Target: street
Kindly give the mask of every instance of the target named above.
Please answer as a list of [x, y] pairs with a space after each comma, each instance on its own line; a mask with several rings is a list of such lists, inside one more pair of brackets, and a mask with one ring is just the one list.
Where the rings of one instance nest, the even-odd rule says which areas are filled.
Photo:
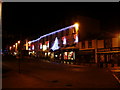
[[[32, 59], [26, 60], [25, 59], [20, 62], [20, 69], [19, 68], [19, 64], [17, 59], [9, 58], [6, 61], [5, 59], [7, 58], [3, 59], [2, 67], [3, 71], [2, 78], [2, 88], [119, 88], [120, 86], [120, 85], [117, 80], [116, 80], [112, 74], [112, 72], [107, 68], [100, 68], [91, 66], [79, 65], [62, 64], [47, 62], [49, 61], [39, 59], [39, 60]], [[18, 71], [20, 70], [20, 72]]]

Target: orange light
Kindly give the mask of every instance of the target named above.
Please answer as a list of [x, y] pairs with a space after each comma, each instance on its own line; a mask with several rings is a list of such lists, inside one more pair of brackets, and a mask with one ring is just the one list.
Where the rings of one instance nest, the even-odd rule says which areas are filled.
[[12, 46], [15, 47], [15, 45]]
[[120, 33], [118, 33], [118, 38], [120, 38]]
[[74, 24], [75, 26], [76, 31], [78, 31], [79, 27], [79, 24], [77, 23]]
[[17, 46], [17, 43], [14, 44]]
[[11, 45], [10, 47], [10, 51], [12, 49]]

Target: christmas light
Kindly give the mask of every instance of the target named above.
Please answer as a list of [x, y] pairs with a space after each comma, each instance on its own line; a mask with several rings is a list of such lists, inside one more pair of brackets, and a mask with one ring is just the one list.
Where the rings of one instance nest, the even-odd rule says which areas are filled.
[[40, 39], [53, 34], [66, 30], [70, 28], [76, 27], [76, 24], [69, 26], [59, 30], [52, 32], [48, 34], [46, 34], [42, 36], [35, 40], [30, 41], [27, 43], [32, 43], [37, 41], [40, 40]]
[[58, 42], [58, 41], [57, 37], [56, 37], [53, 45], [51, 49], [54, 51], [55, 50], [59, 49]]

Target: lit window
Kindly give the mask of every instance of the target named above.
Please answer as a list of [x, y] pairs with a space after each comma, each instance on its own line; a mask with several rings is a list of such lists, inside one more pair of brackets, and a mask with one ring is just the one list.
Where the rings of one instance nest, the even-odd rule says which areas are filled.
[[34, 45], [32, 45], [32, 50], [34, 50]]
[[46, 45], [43, 45], [43, 50], [44, 52], [47, 48]]
[[76, 34], [75, 33], [74, 37], [76, 44], [78, 41], [78, 35]]
[[49, 41], [46, 41], [46, 45], [48, 49], [49, 47]]
[[67, 52], [64, 52], [64, 58], [66, 61], [67, 57]]
[[42, 43], [40, 43], [40, 49], [42, 49]]
[[65, 36], [63, 37], [62, 38], [64, 46], [66, 43], [66, 37]]

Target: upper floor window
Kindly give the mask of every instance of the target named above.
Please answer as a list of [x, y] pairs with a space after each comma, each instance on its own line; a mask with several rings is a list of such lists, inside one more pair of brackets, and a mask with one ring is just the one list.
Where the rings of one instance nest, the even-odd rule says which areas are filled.
[[82, 41], [82, 47], [84, 50], [85, 46], [85, 41]]
[[71, 33], [75, 34], [76, 32], [75, 28], [73, 28], [73, 32]]
[[64, 46], [67, 42], [66, 41], [66, 37], [64, 37], [66, 36], [62, 37], [63, 42]]
[[34, 45], [32, 45], [32, 50], [34, 50]]
[[89, 40], [88, 43], [88, 48], [92, 48], [92, 40]]
[[111, 39], [108, 39], [104, 40], [104, 46], [105, 48], [109, 48], [112, 47], [112, 40]]
[[69, 35], [69, 29], [67, 29], [66, 32], [66, 36]]
[[40, 49], [42, 49], [42, 43], [40, 43]]

